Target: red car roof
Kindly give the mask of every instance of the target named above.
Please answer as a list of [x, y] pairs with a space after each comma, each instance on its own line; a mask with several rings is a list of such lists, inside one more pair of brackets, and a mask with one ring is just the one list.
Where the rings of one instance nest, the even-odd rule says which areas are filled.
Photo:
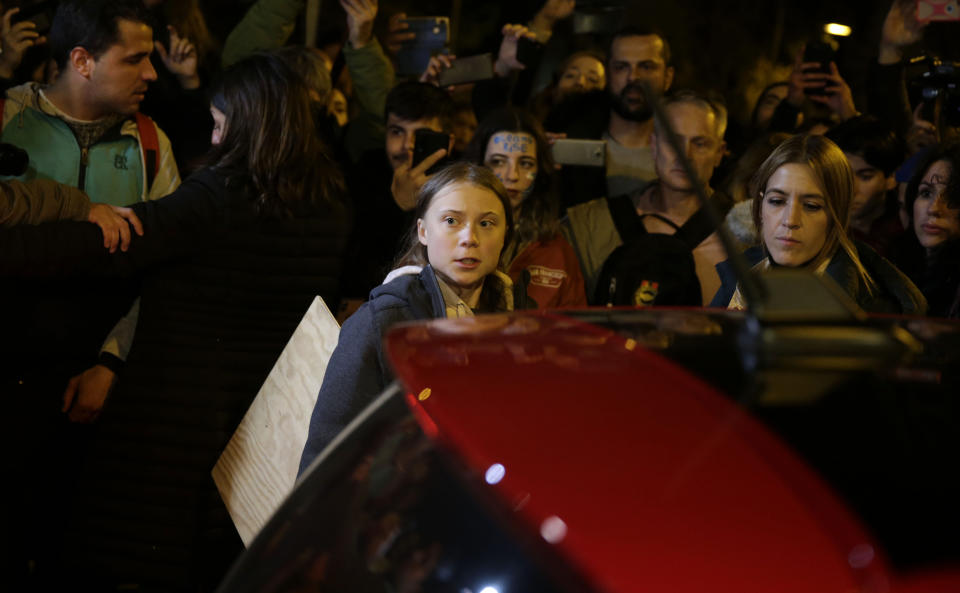
[[896, 583], [879, 548], [831, 489], [774, 435], [731, 400], [674, 363], [613, 332], [556, 315], [530, 314], [439, 321], [397, 329], [388, 336], [388, 353], [398, 377], [409, 390], [408, 400], [424, 429], [457, 454], [516, 517], [517, 521], [544, 539], [600, 591], [838, 591], [941, 590], [946, 583], [960, 583], [955, 573], [910, 583]]

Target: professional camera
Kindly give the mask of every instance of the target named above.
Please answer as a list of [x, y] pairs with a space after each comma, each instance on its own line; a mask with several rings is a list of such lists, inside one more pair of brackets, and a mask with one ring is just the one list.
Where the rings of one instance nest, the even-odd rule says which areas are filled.
[[28, 168], [29, 158], [27, 151], [8, 143], [0, 143], [0, 175], [5, 176], [19, 176], [24, 174]]
[[922, 56], [911, 60], [908, 66], [911, 104], [916, 104], [922, 101], [925, 106], [922, 117], [942, 127], [960, 127], [960, 76], [960, 62], [943, 62], [938, 58], [930, 56]]

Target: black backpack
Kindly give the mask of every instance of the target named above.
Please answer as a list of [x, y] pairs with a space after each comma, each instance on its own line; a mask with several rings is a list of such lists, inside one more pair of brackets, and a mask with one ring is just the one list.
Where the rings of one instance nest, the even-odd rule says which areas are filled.
[[[657, 214], [638, 215], [629, 195], [607, 199], [608, 208], [623, 243], [610, 254], [603, 264], [594, 296], [594, 305], [667, 306], [702, 306], [701, 289], [695, 266], [692, 250], [715, 231], [703, 209], [697, 210], [682, 227]], [[676, 229], [673, 235], [647, 232], [642, 219], [648, 216], [658, 218]], [[728, 198], [719, 196], [714, 201], [723, 216], [729, 209]]]

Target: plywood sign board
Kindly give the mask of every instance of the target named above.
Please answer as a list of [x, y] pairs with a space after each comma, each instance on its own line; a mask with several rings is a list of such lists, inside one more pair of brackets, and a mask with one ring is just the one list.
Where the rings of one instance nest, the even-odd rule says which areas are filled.
[[339, 336], [339, 326], [322, 299], [317, 296], [301, 321], [212, 471], [213, 478], [244, 544], [248, 545], [293, 488], [312, 413], [326, 368]]

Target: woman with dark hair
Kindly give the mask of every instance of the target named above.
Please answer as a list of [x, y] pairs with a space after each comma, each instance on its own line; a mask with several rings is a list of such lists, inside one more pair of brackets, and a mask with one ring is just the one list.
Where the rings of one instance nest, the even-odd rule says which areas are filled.
[[576, 51], [568, 56], [554, 74], [552, 83], [531, 99], [530, 106], [531, 111], [538, 121], [543, 122], [553, 108], [573, 95], [602, 90], [606, 87], [605, 59], [601, 53], [592, 50]]
[[929, 303], [929, 315], [941, 317], [960, 318], [960, 174], [960, 146], [942, 147], [932, 149], [919, 164], [906, 189], [905, 204], [909, 222], [908, 229], [892, 252], [893, 262], [918, 285]]
[[511, 239], [514, 227], [509, 198], [503, 186], [492, 173], [483, 167], [461, 162], [449, 166], [430, 177], [418, 194], [414, 223], [407, 235], [406, 248], [397, 261], [397, 268], [389, 274], [383, 284], [370, 293], [370, 298], [343, 324], [337, 346], [328, 365], [313, 413], [300, 467], [301, 474], [337, 434], [392, 381], [392, 374], [381, 349], [382, 339], [388, 329], [398, 322], [423, 319], [468, 317], [478, 313], [508, 311], [513, 308], [513, 287], [509, 277], [498, 270], [502, 249]]
[[[852, 241], [847, 234], [854, 186], [852, 170], [842, 151], [830, 140], [818, 135], [795, 135], [782, 142], [762, 164], [751, 181], [751, 192], [754, 196], [752, 216], [759, 235], [764, 258], [754, 269], [760, 271], [776, 267], [805, 268], [830, 277], [840, 285], [855, 302], [868, 312], [910, 314], [924, 314], [927, 304], [919, 291], [907, 277], [867, 246]], [[747, 305], [737, 287], [725, 281], [712, 304], [725, 304], [730, 308], [742, 309]]]
[[98, 229], [82, 223], [55, 223], [0, 233], [0, 273], [4, 275], [131, 276], [141, 280], [139, 325], [124, 368], [109, 359], [99, 361], [117, 372], [116, 386], [107, 402], [92, 400], [82, 384], [65, 396], [64, 407], [74, 421], [100, 420], [79, 474], [79, 484], [70, 486], [62, 567], [55, 572], [70, 580], [62, 589], [116, 590], [120, 586], [145, 590], [213, 590], [242, 547], [209, 473], [316, 294], [336, 310], [343, 252], [349, 227], [342, 180], [316, 135], [302, 132], [313, 128], [309, 93], [299, 77], [278, 57], [260, 54], [238, 63], [224, 73], [214, 92], [223, 114], [220, 143], [212, 149], [207, 166], [188, 179], [171, 196], [132, 207], [143, 223], [144, 235], [135, 237], [126, 253], [106, 254]]
[[581, 267], [573, 249], [560, 233], [558, 216], [559, 206], [555, 190], [556, 176], [549, 145], [539, 123], [525, 111], [509, 108], [493, 112], [481, 122], [465, 155], [468, 161], [488, 167], [506, 187], [515, 221], [516, 233], [504, 250], [501, 263], [515, 283], [525, 288], [525, 294], [532, 302], [528, 305], [540, 308], [582, 307], [587, 305]]

